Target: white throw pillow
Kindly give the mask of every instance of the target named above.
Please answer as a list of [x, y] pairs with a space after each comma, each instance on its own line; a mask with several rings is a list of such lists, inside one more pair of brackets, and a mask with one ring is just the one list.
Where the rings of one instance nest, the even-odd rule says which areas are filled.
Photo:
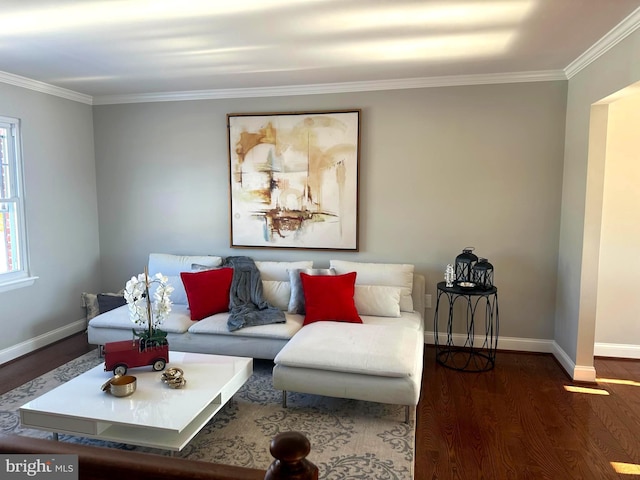
[[290, 282], [264, 280], [262, 281], [263, 289], [263, 293], [265, 298], [268, 303], [284, 311], [288, 309], [289, 302], [291, 294]]
[[280, 262], [275, 261], [254, 261], [261, 275], [261, 279], [264, 281], [282, 281], [289, 282], [289, 277], [288, 270], [291, 269], [312, 268], [313, 261]]
[[[149, 263], [148, 268], [150, 277], [157, 273], [161, 273], [168, 277], [168, 284], [174, 287], [174, 291], [171, 293], [170, 298], [173, 304], [180, 305], [188, 305], [188, 301], [184, 285], [180, 276], [180, 272], [196, 272], [219, 267], [222, 263], [222, 258], [218, 256], [203, 256], [195, 255], [191, 256], [156, 253], [149, 254]], [[150, 286], [150, 295], [153, 299], [153, 295], [158, 285], [155, 283]]]
[[179, 276], [180, 272], [188, 272], [201, 270], [206, 267], [210, 268], [219, 267], [222, 263], [222, 257], [216, 256], [203, 256], [195, 255], [191, 256], [156, 253], [149, 254], [148, 269], [150, 277], [157, 273], [161, 273], [166, 276]]
[[409, 312], [413, 311], [413, 302], [412, 297], [414, 265], [406, 264], [393, 264], [371, 263], [354, 262], [338, 260], [331, 260], [329, 265], [335, 269], [337, 274], [339, 275], [351, 272], [357, 272], [356, 285], [371, 285], [394, 286], [401, 288], [400, 306], [400, 310]]
[[[181, 278], [179, 275], [166, 275], [167, 279], [168, 279], [167, 284], [172, 286], [174, 289], [170, 295], [170, 299], [172, 304], [179, 305], [188, 305], [188, 301], [185, 288]], [[149, 294], [153, 302], [155, 292], [159, 286], [157, 282], [153, 281], [149, 288]], [[152, 281], [151, 276], [149, 275]]]
[[[181, 278], [179, 275], [171, 275], [167, 276], [168, 280], [168, 284], [174, 287], [174, 291], [170, 295], [171, 303], [179, 305], [188, 305], [188, 301], [185, 288]], [[157, 287], [157, 284], [150, 292], [151, 298], [153, 298], [153, 293]]]
[[372, 285], [355, 285], [354, 301], [357, 311], [361, 315], [388, 317], [400, 317], [400, 304], [401, 288], [399, 287]]

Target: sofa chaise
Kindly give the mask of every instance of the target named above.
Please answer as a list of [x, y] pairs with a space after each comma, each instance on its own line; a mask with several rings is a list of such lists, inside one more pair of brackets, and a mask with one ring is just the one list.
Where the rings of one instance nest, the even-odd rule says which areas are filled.
[[[274, 386], [283, 391], [283, 400], [286, 406], [286, 391], [299, 392], [403, 405], [416, 405], [420, 395], [424, 341], [424, 306], [425, 278], [414, 272], [413, 265], [367, 263], [331, 260], [329, 269], [313, 269], [313, 261], [281, 262], [254, 262], [259, 270], [265, 299], [284, 312], [286, 322], [246, 327], [230, 332], [227, 326], [228, 312], [219, 312], [196, 321], [191, 319], [188, 296], [180, 277], [183, 272], [195, 273], [221, 267], [223, 260], [220, 256], [181, 256], [165, 254], [149, 254], [149, 275], [160, 272], [169, 278], [169, 283], [174, 286], [172, 311], [162, 325], [172, 350], [249, 357], [274, 361], [273, 378]], [[356, 276], [352, 299], [362, 324], [321, 319], [303, 326], [310, 313], [301, 311], [299, 303], [304, 294], [298, 279], [318, 283], [320, 291], [335, 303], [341, 293], [328, 292], [326, 285], [335, 285], [335, 279], [321, 280], [317, 276], [326, 275], [343, 278], [350, 274]], [[132, 329], [127, 304], [93, 317], [88, 323], [88, 342], [98, 345], [132, 338]]]

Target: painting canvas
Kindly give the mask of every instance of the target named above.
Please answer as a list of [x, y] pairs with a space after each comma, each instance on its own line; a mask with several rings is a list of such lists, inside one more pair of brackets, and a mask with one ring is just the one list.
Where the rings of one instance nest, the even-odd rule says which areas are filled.
[[227, 114], [228, 128], [230, 175], [230, 215], [232, 247], [257, 247], [348, 250], [358, 251], [358, 191], [360, 110], [327, 112], [255, 114]]

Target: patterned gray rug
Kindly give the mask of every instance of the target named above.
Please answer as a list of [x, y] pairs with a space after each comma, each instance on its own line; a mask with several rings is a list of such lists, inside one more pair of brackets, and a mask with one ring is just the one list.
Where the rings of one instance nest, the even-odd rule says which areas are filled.
[[[281, 408], [281, 392], [274, 390], [271, 380], [272, 362], [254, 361], [254, 374], [233, 398], [177, 456], [189, 459], [255, 468], [266, 469], [273, 460], [268, 449], [271, 438], [280, 432], [293, 430], [302, 432], [309, 438], [312, 448], [308, 458], [319, 467], [321, 479], [353, 479], [408, 480], [413, 478], [415, 431], [415, 409], [412, 409], [410, 423], [404, 424], [404, 407], [294, 393], [288, 395], [288, 409]], [[51, 433], [21, 428], [18, 411], [20, 406], [102, 362], [93, 351], [74, 360], [5, 394], [0, 396], [0, 429], [3, 433], [46, 438], [50, 437]], [[168, 455], [168, 452], [65, 435], [60, 435], [60, 441], [98, 445]]]

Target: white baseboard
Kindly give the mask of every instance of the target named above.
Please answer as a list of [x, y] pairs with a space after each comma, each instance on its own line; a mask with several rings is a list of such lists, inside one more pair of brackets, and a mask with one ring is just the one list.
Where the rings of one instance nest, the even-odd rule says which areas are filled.
[[[553, 353], [553, 340], [533, 339], [525, 338], [503, 337], [498, 337], [498, 350], [509, 350], [530, 352]], [[463, 334], [452, 334], [454, 345], [464, 345], [467, 336]], [[425, 331], [425, 343], [434, 345], [434, 332], [430, 331]], [[482, 345], [485, 339], [485, 336], [476, 335], [474, 338], [474, 345]], [[446, 341], [446, 334], [439, 332], [439, 343], [443, 345]]]
[[574, 381], [595, 383], [596, 379], [596, 372], [593, 365], [576, 365], [575, 363], [563, 349], [554, 341], [553, 344], [554, 349], [553, 354], [564, 369]]
[[0, 351], [0, 365], [34, 351], [38, 349], [77, 333], [84, 331], [86, 328], [86, 319], [82, 319], [67, 325], [33, 338], [21, 343]]
[[[574, 381], [589, 382], [595, 382], [596, 376], [595, 368], [592, 366], [583, 366], [577, 365], [561, 347], [553, 340], [506, 337], [499, 337], [498, 342], [498, 350], [505, 350], [542, 353], [549, 353], [553, 354], [563, 368]], [[467, 336], [463, 334], [453, 334], [453, 340], [455, 345], [464, 345]], [[434, 344], [434, 332], [425, 332], [425, 344]], [[474, 340], [474, 345], [482, 345], [484, 341], [484, 336], [475, 335]], [[446, 340], [446, 334], [439, 333], [439, 343], [443, 344]]]
[[640, 345], [622, 344], [613, 344], [596, 342], [594, 346], [594, 355], [596, 356], [620, 358], [640, 359]]

